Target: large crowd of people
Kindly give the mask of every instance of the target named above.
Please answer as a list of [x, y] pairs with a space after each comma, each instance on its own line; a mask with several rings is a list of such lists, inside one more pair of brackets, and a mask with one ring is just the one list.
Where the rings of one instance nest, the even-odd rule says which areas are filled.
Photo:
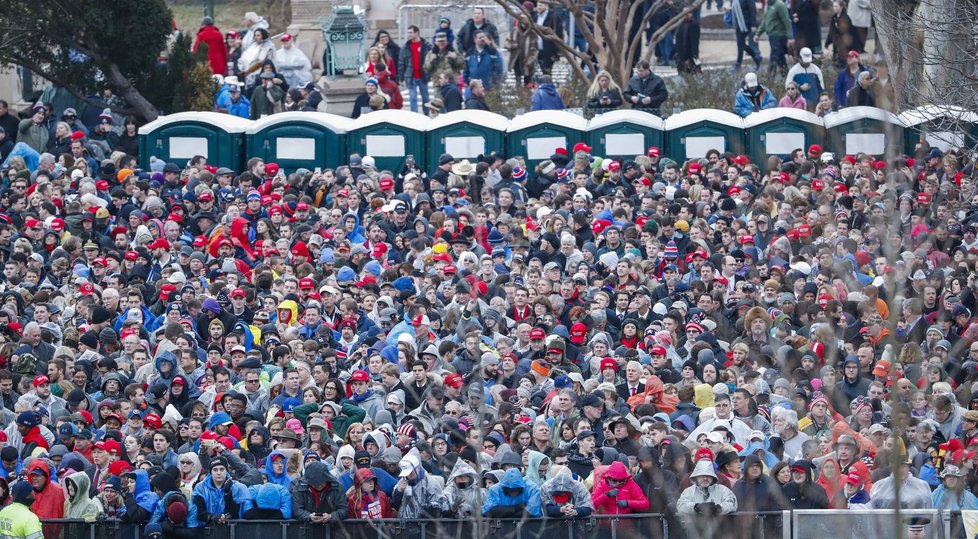
[[[402, 170], [380, 170], [372, 156], [355, 154], [337, 169], [286, 170], [255, 157], [241, 170], [213, 166], [202, 156], [177, 164], [153, 158], [140, 170], [130, 144], [117, 137], [99, 160], [85, 152], [99, 135], [69, 124], [66, 110], [53, 136], [65, 146], [47, 147], [49, 108], [40, 102], [19, 130], [36, 155], [8, 157], [0, 181], [0, 408], [7, 426], [0, 434], [0, 532], [9, 537], [82, 537], [88, 523], [117, 518], [126, 536], [193, 537], [197, 528], [242, 520], [282, 519], [343, 530], [346, 522], [398, 517], [401, 533], [421, 535], [420, 519], [581, 519], [592, 516], [654, 515], [655, 524], [619, 522], [616, 533], [690, 538], [731, 536], [730, 518], [748, 535], [779, 520], [753, 520], [754, 513], [795, 509], [978, 509], [978, 335], [976, 289], [978, 197], [973, 155], [958, 148], [945, 152], [922, 141], [911, 155], [851, 155], [815, 144], [761, 162], [717, 149], [680, 163], [653, 146], [641, 155], [600, 156], [581, 141], [536, 165], [497, 149], [471, 163], [444, 153], [428, 171], [409, 161]], [[637, 108], [661, 105], [659, 89], [644, 63], [622, 97]], [[219, 65], [254, 65], [248, 47], [268, 43], [260, 17], [250, 17], [240, 58]], [[494, 29], [485, 21], [450, 38], [475, 50]], [[796, 93], [810, 92], [821, 79], [803, 66], [790, 76]], [[259, 89], [278, 86], [274, 79], [254, 71]], [[599, 105], [614, 102], [598, 75]], [[417, 65], [409, 42], [397, 56]], [[744, 88], [757, 88], [757, 75], [747, 74]]]

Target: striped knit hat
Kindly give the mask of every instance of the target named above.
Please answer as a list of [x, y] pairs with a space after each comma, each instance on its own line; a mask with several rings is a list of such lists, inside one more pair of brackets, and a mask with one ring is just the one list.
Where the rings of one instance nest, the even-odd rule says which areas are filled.
[[665, 258], [669, 259], [673, 259], [678, 258], [679, 254], [678, 249], [674, 241], [670, 240], [667, 244], [664, 249], [664, 254]]

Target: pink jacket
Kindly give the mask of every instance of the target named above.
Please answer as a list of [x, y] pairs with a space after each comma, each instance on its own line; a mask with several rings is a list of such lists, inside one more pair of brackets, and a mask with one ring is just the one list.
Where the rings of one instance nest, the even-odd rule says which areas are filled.
[[778, 103], [778, 107], [783, 108], [794, 108], [803, 110], [807, 110], [807, 102], [805, 98], [800, 94], [796, 100], [792, 101], [788, 95], [783, 96]]
[[[612, 463], [603, 478], [595, 484], [592, 500], [597, 514], [625, 514], [646, 512], [649, 508], [650, 504], [645, 495], [629, 474], [623, 463], [617, 461]], [[616, 488], [608, 484], [608, 479], [626, 480], [624, 484], [617, 488], [617, 495], [613, 498], [605, 493]], [[617, 505], [618, 500], [624, 500], [628, 501], [628, 506], [623, 508]]]

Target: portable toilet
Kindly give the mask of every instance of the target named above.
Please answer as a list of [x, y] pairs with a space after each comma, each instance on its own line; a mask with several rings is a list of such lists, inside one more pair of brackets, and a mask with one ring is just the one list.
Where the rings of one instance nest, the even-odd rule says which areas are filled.
[[246, 158], [259, 157], [268, 162], [277, 163], [281, 168], [291, 172], [298, 168], [305, 168], [311, 170], [317, 167], [334, 168], [347, 162], [346, 143], [347, 133], [353, 122], [351, 119], [327, 113], [291, 111], [267, 116], [256, 121], [246, 130]]
[[903, 129], [895, 115], [885, 110], [873, 107], [856, 106], [845, 108], [827, 115], [823, 118], [826, 131], [827, 148], [838, 156], [865, 153], [877, 156], [883, 156], [888, 149], [902, 154], [904, 141], [902, 133]]
[[666, 122], [660, 117], [645, 112], [632, 110], [615, 110], [596, 116], [590, 120], [587, 130], [587, 139], [594, 155], [611, 157], [630, 158], [640, 155], [645, 155], [651, 146], [662, 148]]
[[900, 113], [897, 117], [904, 129], [904, 150], [908, 156], [914, 155], [917, 144], [922, 141], [945, 152], [953, 148], [973, 148], [978, 142], [978, 114], [959, 107], [935, 105], [926, 105]]
[[581, 116], [564, 111], [544, 110], [546, 111], [533, 111], [516, 117], [512, 119], [507, 130], [507, 157], [524, 156], [528, 169], [532, 170], [542, 161], [550, 158], [557, 148], [565, 148], [569, 151], [575, 143], [584, 141], [588, 121]]
[[378, 170], [388, 170], [396, 174], [401, 171], [409, 155], [420, 166], [424, 166], [426, 156], [425, 131], [430, 120], [427, 116], [407, 110], [392, 109], [375, 111], [361, 116], [355, 120], [348, 134], [347, 150], [351, 154], [369, 155], [375, 159], [375, 165]]
[[245, 130], [252, 124], [251, 120], [216, 112], [183, 112], [162, 116], [139, 128], [140, 164], [142, 168], [149, 169], [149, 160], [151, 156], [180, 165], [198, 155], [206, 158], [208, 164], [220, 167], [227, 167], [237, 171], [242, 169]]
[[739, 154], [744, 152], [744, 119], [728, 111], [708, 109], [694, 109], [675, 114], [665, 120], [665, 150], [661, 154], [681, 164], [689, 159], [704, 158], [709, 150], [716, 150], [722, 153], [728, 151]]
[[474, 162], [477, 157], [493, 151], [505, 151], [506, 130], [510, 121], [502, 115], [480, 110], [460, 110], [436, 116], [427, 126], [427, 143], [428, 149], [427, 170], [431, 171], [437, 167], [439, 157], [446, 152], [458, 160], [467, 159]]
[[796, 149], [801, 149], [804, 153], [811, 144], [822, 144], [824, 131], [822, 119], [809, 111], [793, 108], [771, 108], [750, 114], [744, 119], [748, 155], [754, 163], [763, 163], [770, 154], [787, 157]]

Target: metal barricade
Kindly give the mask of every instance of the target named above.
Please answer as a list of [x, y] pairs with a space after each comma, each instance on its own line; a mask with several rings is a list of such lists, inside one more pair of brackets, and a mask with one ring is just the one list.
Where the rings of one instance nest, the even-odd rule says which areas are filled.
[[942, 539], [948, 537], [948, 530], [940, 510], [914, 509], [905, 509], [900, 511], [898, 522], [895, 510], [883, 509], [875, 510], [796, 510], [791, 513], [793, 539], [823, 539], [827, 538], [850, 539], [863, 539], [874, 537], [901, 539], [906, 536], [906, 524], [904, 520], [913, 517], [925, 517], [931, 521], [926, 535], [926, 539]]

